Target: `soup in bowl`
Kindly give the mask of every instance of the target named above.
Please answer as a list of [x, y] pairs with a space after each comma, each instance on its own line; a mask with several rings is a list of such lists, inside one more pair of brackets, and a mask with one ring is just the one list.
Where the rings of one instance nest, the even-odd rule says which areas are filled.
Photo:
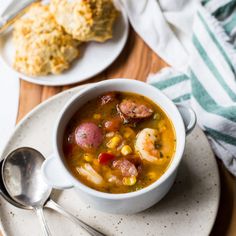
[[63, 189], [68, 188], [75, 188], [81, 198], [96, 208], [104, 211], [116, 213], [133, 213], [141, 211], [151, 206], [160, 200], [168, 191], [173, 183], [184, 150], [186, 131], [183, 120], [184, 119], [188, 132], [194, 127], [196, 119], [192, 110], [183, 106], [177, 107], [159, 90], [142, 82], [125, 79], [114, 79], [91, 85], [87, 88], [82, 90], [68, 102], [60, 115], [55, 129], [54, 144], [54, 153], [45, 162], [42, 168], [42, 172], [46, 182], [55, 188]]
[[78, 180], [90, 187], [99, 191], [110, 193], [126, 193], [139, 190], [153, 183], [163, 175], [171, 162], [175, 152], [175, 132], [171, 121], [162, 109], [156, 104], [144, 96], [133, 93], [114, 91], [110, 91], [102, 94], [84, 104], [73, 116], [66, 127], [63, 144], [63, 150], [66, 163], [69, 169]]

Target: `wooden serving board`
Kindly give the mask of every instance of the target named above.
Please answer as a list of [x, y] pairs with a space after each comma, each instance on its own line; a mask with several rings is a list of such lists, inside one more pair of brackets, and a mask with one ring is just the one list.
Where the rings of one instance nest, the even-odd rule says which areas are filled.
[[[108, 69], [91, 79], [85, 82], [85, 83], [98, 81], [106, 79], [117, 78], [122, 77], [144, 81], [145, 81], [149, 73], [156, 72], [162, 68], [168, 66], [165, 62], [158, 57], [155, 53], [151, 51], [135, 32], [131, 29], [126, 47], [118, 58]], [[219, 209], [215, 224], [210, 235], [221, 235], [236, 236], [236, 178], [229, 174], [220, 161], [218, 161], [219, 171], [220, 169], [221, 187], [221, 197]], [[18, 114], [18, 121], [20, 120], [37, 105], [48, 98], [56, 94], [74, 86], [52, 87], [41, 86], [22, 81], [21, 82], [20, 102]]]

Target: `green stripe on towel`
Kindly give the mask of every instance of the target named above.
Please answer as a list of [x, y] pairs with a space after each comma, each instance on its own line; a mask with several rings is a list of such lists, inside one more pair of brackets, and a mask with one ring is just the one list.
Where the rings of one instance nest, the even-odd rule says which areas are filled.
[[236, 13], [234, 13], [234, 16], [233, 14], [232, 19], [223, 26], [225, 30], [228, 34], [232, 34], [231, 33], [236, 26]]
[[191, 72], [191, 76], [192, 90], [192, 94], [201, 106], [202, 108], [208, 112], [221, 116], [225, 118], [234, 122], [236, 122], [236, 106], [226, 107], [222, 107], [217, 104], [209, 94], [205, 88], [203, 86], [198, 80], [196, 76], [193, 72]]
[[156, 87], [161, 90], [162, 90], [169, 87], [177, 84], [181, 82], [185, 81], [189, 79], [186, 75], [179, 75], [181, 76], [177, 76], [170, 78], [172, 79], [168, 79], [161, 81], [152, 83], [152, 85]]
[[202, 46], [195, 34], [193, 34], [193, 43], [202, 59], [208, 67], [211, 72], [221, 85], [222, 87], [228, 94], [231, 99], [236, 102], [236, 95], [226, 83], [222, 75], [221, 75], [212, 61], [209, 57], [208, 54]]
[[212, 32], [207, 23], [203, 17], [198, 11], [197, 14], [199, 18], [204, 26], [209, 35], [215, 44], [216, 46], [219, 50], [230, 67], [233, 71], [234, 73], [235, 71], [234, 65], [233, 65], [231, 60], [228, 56], [225, 51], [220, 44], [214, 33]]

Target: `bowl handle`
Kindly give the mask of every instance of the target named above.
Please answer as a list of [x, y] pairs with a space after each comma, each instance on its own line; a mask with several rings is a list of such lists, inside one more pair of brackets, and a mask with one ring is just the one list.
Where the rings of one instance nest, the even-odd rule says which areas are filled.
[[196, 124], [197, 119], [196, 116], [195, 111], [194, 113], [193, 109], [181, 104], [176, 104], [177, 107], [181, 115], [185, 126], [186, 134], [187, 135], [193, 130]]
[[65, 189], [72, 188], [73, 186], [70, 181], [69, 178], [69, 177], [64, 168], [61, 162], [56, 158], [54, 154], [53, 154], [47, 158], [44, 162], [41, 168], [41, 171], [44, 181], [50, 186], [57, 189]]

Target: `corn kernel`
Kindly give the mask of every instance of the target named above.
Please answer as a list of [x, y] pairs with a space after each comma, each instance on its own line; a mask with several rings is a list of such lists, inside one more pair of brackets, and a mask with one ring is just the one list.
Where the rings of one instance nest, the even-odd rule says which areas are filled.
[[127, 155], [131, 153], [132, 153], [132, 148], [128, 145], [124, 145], [121, 150], [122, 155], [126, 156]]
[[134, 137], [135, 135], [135, 133], [131, 128], [127, 127], [125, 128], [124, 137], [127, 138]]
[[135, 176], [130, 176], [132, 177], [124, 177], [122, 181], [124, 185], [131, 186], [135, 184], [137, 180]]
[[93, 118], [97, 120], [101, 119], [101, 114], [95, 114], [94, 113]]
[[117, 147], [120, 143], [122, 140], [120, 136], [117, 135], [115, 136], [111, 139], [110, 140], [106, 145], [107, 145], [107, 147], [112, 149]]
[[92, 162], [93, 160], [93, 155], [89, 153], [85, 153], [84, 155], [84, 159], [88, 162]]

